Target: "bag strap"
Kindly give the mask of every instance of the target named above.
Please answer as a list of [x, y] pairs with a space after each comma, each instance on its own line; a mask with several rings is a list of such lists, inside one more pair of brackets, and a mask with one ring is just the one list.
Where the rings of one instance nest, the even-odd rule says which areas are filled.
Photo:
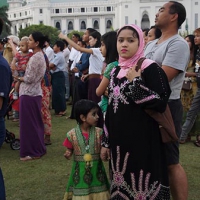
[[142, 64], [143, 62], [146, 58], [145, 57], [141, 57], [138, 61], [136, 65], [136, 68], [135, 68], [137, 72], [140, 68], [141, 69]]

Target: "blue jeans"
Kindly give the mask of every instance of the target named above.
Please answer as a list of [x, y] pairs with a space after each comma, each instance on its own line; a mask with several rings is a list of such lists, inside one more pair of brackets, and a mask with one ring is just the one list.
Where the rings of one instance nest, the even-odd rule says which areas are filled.
[[194, 97], [190, 108], [188, 112], [187, 113], [185, 122], [182, 127], [182, 132], [180, 138], [181, 140], [185, 140], [186, 139], [194, 124], [198, 114], [200, 111], [200, 88], [198, 88], [197, 91], [196, 95]]
[[[5, 122], [3, 117], [0, 117], [0, 147], [1, 147], [5, 139], [6, 130], [5, 129]], [[5, 190], [4, 181], [1, 169], [0, 167], [0, 200], [4, 200], [6, 199], [5, 196]]]
[[69, 76], [67, 71], [64, 71], [65, 81], [65, 99], [68, 100], [70, 96], [70, 87], [69, 80]]

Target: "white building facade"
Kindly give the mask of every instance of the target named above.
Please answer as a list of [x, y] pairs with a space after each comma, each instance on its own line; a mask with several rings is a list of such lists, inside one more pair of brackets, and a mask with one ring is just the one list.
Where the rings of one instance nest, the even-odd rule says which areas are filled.
[[[26, 4], [24, 4], [24, 0], [7, 0], [9, 6], [8, 17], [12, 24], [11, 33], [17, 35], [20, 28], [25, 28], [34, 24], [42, 24], [58, 28], [59, 29], [66, 33], [71, 32], [72, 30], [85, 31], [87, 27], [94, 28], [102, 34], [112, 29], [117, 29], [126, 24], [134, 23], [143, 28], [148, 28], [154, 24], [155, 16], [160, 7], [169, 1], [163, 0], [26, 0]], [[179, 30], [183, 32], [187, 31], [191, 34], [196, 28], [200, 27], [199, 13], [200, 7], [200, 0], [179, 0], [178, 2], [182, 3], [185, 7], [187, 12], [187, 19]]]

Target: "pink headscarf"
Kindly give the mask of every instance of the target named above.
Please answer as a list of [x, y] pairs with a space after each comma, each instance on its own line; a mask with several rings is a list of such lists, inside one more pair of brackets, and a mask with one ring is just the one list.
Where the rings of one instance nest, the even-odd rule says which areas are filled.
[[[121, 68], [121, 69], [116, 77], [121, 78], [125, 76], [126, 76], [126, 74], [129, 68], [130, 68], [137, 64], [138, 60], [142, 57], [144, 57], [144, 47], [145, 45], [143, 36], [143, 32], [140, 27], [134, 24], [129, 24], [124, 26], [118, 30], [118, 34], [124, 27], [130, 27], [132, 28], [138, 33], [139, 37], [139, 46], [137, 52], [130, 58], [129, 59], [123, 58], [119, 56], [119, 65]], [[153, 61], [147, 59], [143, 62], [142, 67], [142, 69], [146, 68], [149, 65], [155, 61]]]

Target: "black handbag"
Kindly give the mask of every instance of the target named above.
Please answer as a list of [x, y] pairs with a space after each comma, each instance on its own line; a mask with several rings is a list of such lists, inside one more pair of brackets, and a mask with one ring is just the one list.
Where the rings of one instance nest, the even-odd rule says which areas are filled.
[[191, 80], [185, 80], [183, 81], [182, 90], [188, 91], [192, 89], [192, 84]]

